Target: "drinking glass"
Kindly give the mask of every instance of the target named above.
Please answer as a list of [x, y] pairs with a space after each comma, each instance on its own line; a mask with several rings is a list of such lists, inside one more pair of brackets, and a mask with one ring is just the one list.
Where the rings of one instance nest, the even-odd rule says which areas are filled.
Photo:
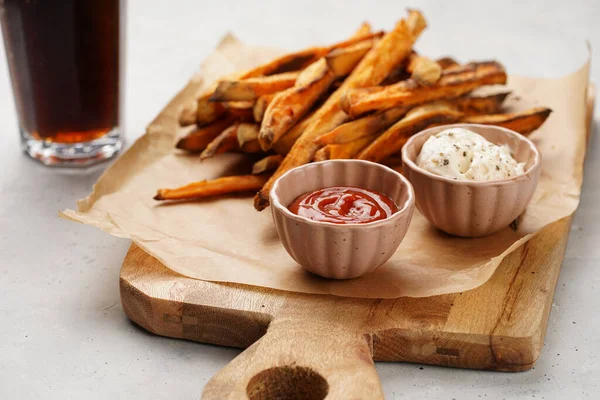
[[22, 148], [30, 156], [49, 166], [87, 166], [113, 157], [122, 147], [120, 99], [123, 93], [121, 80], [122, 44], [125, 0], [0, 0], [0, 19], [20, 129]]

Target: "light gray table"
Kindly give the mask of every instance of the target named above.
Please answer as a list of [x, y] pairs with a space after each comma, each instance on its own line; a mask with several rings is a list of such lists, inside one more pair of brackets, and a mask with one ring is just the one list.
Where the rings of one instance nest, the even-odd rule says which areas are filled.
[[[6, 64], [3, 60], [0, 64], [0, 283], [0, 399], [75, 398], [141, 398], [164, 399], [197, 398], [209, 378], [238, 354], [238, 350], [151, 336], [129, 322], [119, 305], [118, 280], [120, 264], [130, 243], [88, 227], [57, 219], [57, 210], [74, 206], [75, 199], [84, 197], [100, 174], [100, 170], [84, 175], [62, 174], [40, 166], [19, 153], [17, 127]], [[323, 0], [291, 3], [261, 1], [241, 2], [218, 0], [205, 7], [195, 0], [175, 2], [130, 0], [127, 45], [127, 85], [125, 131], [129, 144], [142, 134], [145, 126], [187, 80], [225, 32], [232, 31], [248, 42], [292, 49], [319, 43], [328, 43], [346, 36], [365, 18], [377, 27], [389, 28], [404, 11], [405, 5], [395, 1], [353, 2]], [[575, 219], [550, 318], [544, 351], [534, 370], [516, 374], [471, 371], [406, 364], [381, 363], [377, 365], [387, 397], [444, 399], [577, 398], [594, 397], [600, 383], [600, 363], [595, 352], [600, 348], [599, 290], [600, 278], [600, 150], [596, 136], [589, 151], [582, 200]], [[517, 1], [471, 2], [466, 0], [413, 2], [426, 13], [431, 26], [417, 45], [421, 52], [435, 57], [450, 52], [462, 60], [498, 57], [511, 71], [548, 75], [566, 72], [575, 67], [567, 49], [585, 38], [600, 46], [600, 4], [596, 1]], [[600, 57], [594, 56], [592, 78], [600, 78]]]

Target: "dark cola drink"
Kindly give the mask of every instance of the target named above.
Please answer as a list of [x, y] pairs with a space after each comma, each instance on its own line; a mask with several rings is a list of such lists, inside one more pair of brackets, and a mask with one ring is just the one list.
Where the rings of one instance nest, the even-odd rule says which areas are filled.
[[119, 0], [0, 0], [0, 19], [24, 150], [33, 157], [49, 165], [89, 165], [111, 157], [118, 152], [122, 144], [119, 124], [120, 120], [120, 100], [122, 88], [120, 74], [122, 59], [122, 35], [124, 15], [124, 2]]

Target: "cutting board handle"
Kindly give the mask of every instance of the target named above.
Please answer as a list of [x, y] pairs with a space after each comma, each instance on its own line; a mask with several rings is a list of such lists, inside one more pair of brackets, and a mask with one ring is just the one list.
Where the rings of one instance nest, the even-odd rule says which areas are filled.
[[384, 399], [383, 391], [372, 357], [372, 347], [370, 337], [351, 331], [348, 327], [331, 325], [331, 321], [315, 322], [290, 318], [275, 320], [270, 324], [266, 334], [215, 375], [206, 385], [202, 399], [290, 400], [295, 399], [311, 400], [334, 399]]

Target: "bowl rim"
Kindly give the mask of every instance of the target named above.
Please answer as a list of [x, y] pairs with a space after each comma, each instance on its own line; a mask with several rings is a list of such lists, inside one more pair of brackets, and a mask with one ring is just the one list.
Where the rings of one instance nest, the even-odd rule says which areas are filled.
[[[406, 177], [394, 170], [384, 165], [364, 160], [346, 159], [335, 159], [309, 163], [294, 168], [288, 171], [276, 180], [270, 192], [270, 200], [271, 206], [279, 210], [286, 217], [298, 222], [308, 224], [314, 226], [327, 226], [339, 229], [365, 229], [376, 228], [393, 222], [414, 208], [415, 200], [415, 194], [413, 186]], [[407, 189], [408, 196], [402, 207], [398, 211], [387, 218], [381, 220], [365, 223], [354, 223], [338, 224], [330, 222], [313, 220], [292, 213], [287, 207], [283, 205], [277, 193], [280, 181], [284, 180], [294, 171], [320, 164], [327, 164], [329, 163], [355, 163], [377, 168], [383, 171], [390, 172], [398, 178]]]
[[[450, 183], [457, 185], [478, 186], [497, 186], [508, 185], [517, 182], [530, 179], [531, 176], [535, 174], [541, 169], [542, 161], [542, 157], [536, 145], [527, 137], [513, 130], [499, 126], [491, 125], [468, 123], [459, 123], [427, 128], [410, 137], [401, 150], [401, 156], [403, 165], [429, 178]], [[533, 162], [531, 166], [522, 174], [507, 179], [483, 181], [469, 180], [459, 180], [435, 174], [420, 167], [408, 156], [408, 152], [409, 144], [411, 144], [419, 138], [439, 128], [449, 129], [456, 128], [464, 128], [468, 129], [468, 127], [484, 128], [488, 129], [490, 128], [502, 131], [522, 142], [526, 143], [534, 153]]]

